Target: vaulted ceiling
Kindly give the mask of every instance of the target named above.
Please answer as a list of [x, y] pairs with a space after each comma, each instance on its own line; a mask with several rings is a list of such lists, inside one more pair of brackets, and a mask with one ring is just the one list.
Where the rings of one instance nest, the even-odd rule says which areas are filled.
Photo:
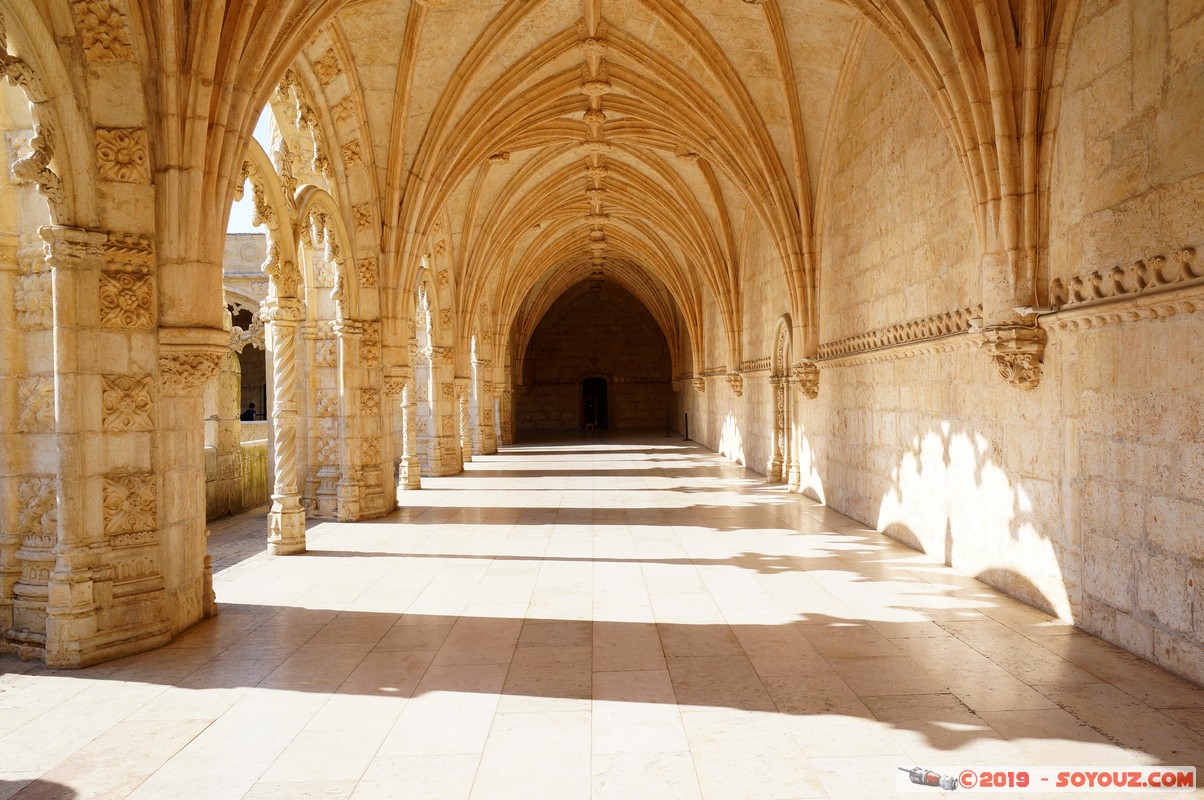
[[362, 188], [382, 210], [383, 282], [400, 289], [412, 286], [418, 267], [437, 245], [449, 271], [461, 333], [470, 332], [483, 302], [490, 319], [530, 330], [556, 295], [592, 275], [615, 281], [647, 306], [672, 342], [684, 335], [697, 344], [706, 308], [716, 308], [731, 333], [741, 326], [742, 275], [749, 252], [768, 253], [796, 313], [807, 314], [809, 217], [841, 64], [859, 16], [842, 3], [817, 0], [784, 3], [737, 0], [524, 0], [520, 2], [359, 0], [343, 5], [301, 52], [294, 70], [329, 99], [346, 93], [355, 109], [331, 101], [330, 137], [345, 145], [354, 138], [365, 166]]

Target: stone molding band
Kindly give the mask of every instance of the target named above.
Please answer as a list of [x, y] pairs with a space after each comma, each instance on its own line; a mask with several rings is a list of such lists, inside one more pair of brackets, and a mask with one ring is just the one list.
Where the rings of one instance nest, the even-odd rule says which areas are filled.
[[818, 360], [826, 362], [834, 359], [938, 339], [970, 331], [970, 320], [982, 317], [982, 305], [932, 315], [925, 318], [897, 324], [834, 341], [820, 344]]

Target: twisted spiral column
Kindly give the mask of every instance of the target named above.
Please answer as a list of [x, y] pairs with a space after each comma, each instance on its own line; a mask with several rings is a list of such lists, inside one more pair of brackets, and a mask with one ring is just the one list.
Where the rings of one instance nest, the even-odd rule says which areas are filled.
[[261, 318], [266, 322], [271, 345], [274, 393], [272, 411], [272, 425], [275, 456], [274, 489], [269, 517], [268, 552], [277, 555], [305, 552], [305, 515], [300, 503], [298, 479], [297, 420], [298, 416], [297, 387], [298, 360], [296, 342], [298, 325], [303, 315], [296, 299], [272, 298], [261, 311]]

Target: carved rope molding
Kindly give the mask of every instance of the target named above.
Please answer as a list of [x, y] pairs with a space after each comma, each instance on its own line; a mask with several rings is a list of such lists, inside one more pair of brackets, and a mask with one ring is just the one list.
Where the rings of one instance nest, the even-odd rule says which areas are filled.
[[970, 320], [982, 317], [982, 305], [947, 312], [856, 335], [832, 342], [822, 343], [819, 347], [819, 359], [824, 361], [869, 353], [903, 345], [919, 343], [970, 331]]
[[1204, 268], [1195, 265], [1195, 248], [1185, 247], [1178, 250], [1171, 259], [1159, 256], [1074, 277], [1067, 282], [1056, 278], [1051, 285], [1051, 300], [1060, 310], [1042, 320], [1053, 330], [1070, 330], [1204, 311]]
[[745, 373], [765, 371], [771, 370], [772, 366], [772, 358], [767, 356], [763, 358], [743, 361], [740, 365], [740, 372]]

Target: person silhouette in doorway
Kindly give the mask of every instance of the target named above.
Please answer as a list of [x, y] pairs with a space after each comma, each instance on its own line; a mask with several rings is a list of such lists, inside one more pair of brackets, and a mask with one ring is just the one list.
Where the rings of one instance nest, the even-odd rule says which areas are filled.
[[240, 416], [240, 420], [245, 421], [251, 421], [255, 420], [256, 416], [255, 404], [253, 402], [248, 405], [247, 409], [242, 412]]

